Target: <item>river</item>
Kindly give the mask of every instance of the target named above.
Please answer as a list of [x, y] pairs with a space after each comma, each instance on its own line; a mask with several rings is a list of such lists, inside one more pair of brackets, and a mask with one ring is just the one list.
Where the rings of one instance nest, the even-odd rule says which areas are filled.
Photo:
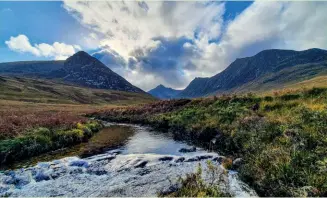
[[[181, 149], [188, 149], [194, 147], [184, 142], [174, 140], [169, 133], [161, 133], [144, 126], [128, 124], [105, 123], [106, 127], [91, 138], [88, 142], [77, 145], [70, 148], [46, 154], [23, 161], [14, 165], [12, 170], [7, 170], [0, 172], [0, 196], [27, 196], [31, 197], [58, 196], [113, 196], [117, 197], [126, 196], [156, 196], [158, 192], [168, 192], [176, 182], [178, 178], [195, 171], [199, 165], [206, 168], [206, 161], [210, 160], [224, 172], [222, 167], [218, 162], [220, 156], [216, 153], [199, 148], [192, 152], [181, 152]], [[237, 178], [237, 172], [229, 171], [225, 175], [224, 189], [234, 196], [256, 196], [255, 192]]]

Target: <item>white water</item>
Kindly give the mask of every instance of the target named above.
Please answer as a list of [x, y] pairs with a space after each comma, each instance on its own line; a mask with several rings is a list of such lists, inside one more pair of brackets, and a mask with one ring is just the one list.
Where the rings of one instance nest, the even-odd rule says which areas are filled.
[[[28, 168], [5, 172], [0, 174], [0, 196], [109, 196], [156, 196], [159, 191], [167, 191], [172, 185], [176, 183], [178, 177], [183, 176], [187, 173], [194, 172], [200, 163], [204, 168], [207, 160], [211, 160], [218, 166], [222, 168], [215, 160], [219, 155], [215, 153], [211, 153], [201, 150], [191, 153], [181, 153], [177, 151], [181, 148], [189, 147], [185, 143], [177, 142], [170, 138], [156, 133], [150, 132], [148, 128], [132, 125], [126, 125], [135, 128], [136, 132], [123, 147], [83, 159], [76, 157], [70, 157], [52, 161], [40, 163], [36, 166]], [[226, 189], [234, 196], [256, 196], [255, 192], [250, 189], [243, 183], [239, 181], [235, 172], [230, 172], [226, 178]]]

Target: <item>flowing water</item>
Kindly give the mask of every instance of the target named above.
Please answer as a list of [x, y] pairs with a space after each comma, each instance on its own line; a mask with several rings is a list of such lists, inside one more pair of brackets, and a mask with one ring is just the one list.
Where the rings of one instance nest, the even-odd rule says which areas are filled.
[[[179, 152], [183, 148], [192, 148], [187, 143], [176, 141], [168, 134], [160, 133], [155, 131], [150, 128], [137, 125], [107, 123], [106, 128], [99, 132], [87, 142], [75, 146], [67, 149], [39, 156], [23, 162], [13, 165], [17, 169], [4, 171], [0, 175], [0, 196], [156, 196], [158, 192], [169, 191], [176, 182], [178, 177], [183, 176], [196, 170], [199, 164], [204, 167], [207, 160], [211, 160], [215, 164], [222, 170], [223, 169], [218, 162], [219, 155], [198, 148], [193, 152]], [[237, 174], [231, 171], [225, 177], [225, 187], [228, 192], [235, 196], [256, 196], [255, 192], [249, 188], [237, 178]]]

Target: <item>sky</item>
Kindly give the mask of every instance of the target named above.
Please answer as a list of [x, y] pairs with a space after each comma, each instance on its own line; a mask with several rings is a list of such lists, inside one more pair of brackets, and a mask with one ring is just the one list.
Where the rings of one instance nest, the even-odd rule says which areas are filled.
[[248, 1], [244, 2], [238, 1], [183, 1], [93, 1], [89, 2], [81, 1], [63, 0], [65, 1], [7, 2], [0, 1], [0, 62], [31, 60], [63, 60], [81, 50], [88, 52], [133, 84], [147, 91], [160, 84], [177, 89], [185, 88], [195, 77], [210, 77], [222, 71], [235, 59], [254, 55], [259, 52], [266, 49], [284, 49], [303, 50], [311, 48], [327, 49], [327, 2]]

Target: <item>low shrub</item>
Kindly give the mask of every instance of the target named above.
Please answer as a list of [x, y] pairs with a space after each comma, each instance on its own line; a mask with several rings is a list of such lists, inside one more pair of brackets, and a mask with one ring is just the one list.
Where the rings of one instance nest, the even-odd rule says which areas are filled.
[[299, 99], [301, 97], [300, 94], [286, 94], [281, 96], [280, 95], [280, 99], [286, 101]]

